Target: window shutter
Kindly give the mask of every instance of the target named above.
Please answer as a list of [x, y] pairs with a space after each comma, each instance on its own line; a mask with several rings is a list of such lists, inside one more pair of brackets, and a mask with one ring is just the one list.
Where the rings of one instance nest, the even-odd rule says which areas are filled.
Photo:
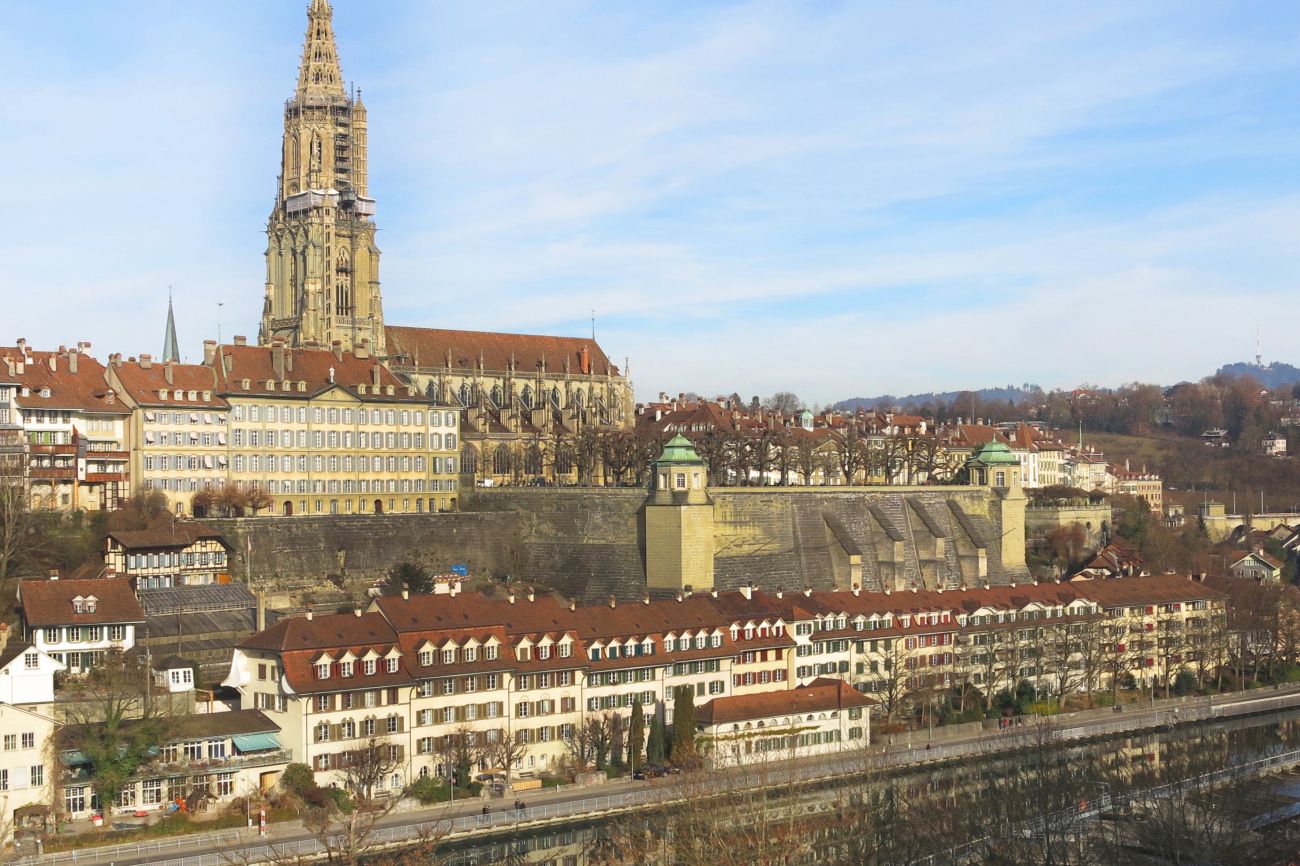
[[339, 724], [329, 724], [330, 736], [331, 741], [337, 741], [341, 739], [341, 728]]
[[405, 732], [405, 721], [404, 717], [399, 715], [397, 718], [398, 733], [402, 733]]

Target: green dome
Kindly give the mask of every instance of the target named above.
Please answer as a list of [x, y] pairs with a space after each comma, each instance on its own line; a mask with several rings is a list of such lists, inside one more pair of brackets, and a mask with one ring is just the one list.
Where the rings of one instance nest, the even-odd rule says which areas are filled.
[[679, 432], [665, 445], [662, 455], [655, 461], [655, 465], [665, 464], [670, 465], [686, 464], [691, 465], [703, 465], [704, 461], [699, 456], [692, 443]]
[[973, 453], [969, 462], [989, 466], [1019, 466], [1019, 461], [1007, 445], [997, 442], [991, 442], [977, 448]]

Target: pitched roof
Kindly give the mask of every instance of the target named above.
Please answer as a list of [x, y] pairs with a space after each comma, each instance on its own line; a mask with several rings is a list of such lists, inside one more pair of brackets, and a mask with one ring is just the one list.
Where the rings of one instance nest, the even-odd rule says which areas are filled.
[[14, 639], [11, 639], [6, 645], [3, 651], [0, 651], [0, 671], [6, 667], [15, 659], [28, 650], [33, 648], [33, 645], [27, 642]]
[[1163, 574], [1089, 581], [1082, 588], [1083, 595], [1106, 608], [1111, 608], [1132, 605], [1141, 606], [1192, 600], [1217, 600], [1226, 598], [1225, 594], [1182, 575]]
[[[428, 399], [415, 388], [413, 392], [385, 366], [373, 358], [357, 358], [353, 352], [341, 352], [341, 358], [328, 349], [284, 348], [285, 366], [281, 375], [277, 375], [274, 354], [278, 349], [257, 346], [223, 345], [218, 348], [218, 358], [215, 363], [217, 382], [216, 391], [225, 396], [264, 396], [279, 399], [315, 396], [336, 388], [344, 391], [362, 401], [405, 401], [415, 403], [427, 403]], [[377, 370], [380, 386], [394, 386], [394, 395], [372, 393]], [[293, 383], [291, 391], [281, 391], [280, 384], [286, 381]], [[276, 382], [275, 391], [266, 390], [266, 381]], [[305, 382], [305, 392], [298, 392], [297, 382]], [[250, 387], [245, 389], [242, 382], [249, 379]]]
[[[105, 368], [91, 356], [76, 352], [78, 372], [72, 373], [70, 353], [25, 350], [15, 347], [0, 347], [0, 377], [29, 389], [28, 395], [16, 394], [13, 400], [22, 408], [68, 410], [126, 416], [130, 414], [130, 408], [116, 401], [116, 396], [104, 379]], [[23, 372], [10, 376], [5, 361], [23, 362]], [[45, 389], [49, 389], [49, 397], [41, 396]]]
[[203, 524], [186, 521], [177, 521], [166, 527], [146, 530], [110, 532], [107, 537], [112, 538], [128, 550], [175, 548], [182, 548], [190, 546], [200, 539], [210, 539], [217, 540], [228, 549], [233, 549], [224, 539], [220, 532]]
[[280, 652], [380, 645], [395, 645], [398, 636], [381, 613], [365, 613], [359, 617], [353, 614], [339, 614], [285, 619], [275, 625], [240, 642], [237, 646], [241, 648], [271, 650]]
[[618, 371], [594, 339], [580, 338], [386, 326], [387, 350], [390, 355], [405, 355], [404, 364], [419, 367], [449, 367], [470, 370], [477, 368], [481, 359], [484, 370], [503, 371], [512, 368], [522, 373], [535, 373], [544, 370], [554, 373], [564, 372], [565, 360], [569, 362], [569, 371], [575, 375], [581, 372], [581, 351], [585, 349], [589, 355], [590, 373], [597, 375], [618, 375]]
[[696, 722], [713, 725], [797, 714], [812, 713], [875, 705], [876, 701], [858, 692], [841, 680], [818, 678], [807, 684], [793, 689], [747, 695], [715, 698], [696, 709]]
[[[216, 390], [218, 382], [214, 369], [205, 365], [171, 364], [171, 382], [167, 378], [167, 364], [152, 362], [147, 370], [140, 362], [126, 361], [112, 364], [110, 375], [120, 383], [124, 395], [137, 405], [151, 407], [182, 408], [188, 410], [223, 410], [229, 407], [228, 401], [214, 393], [210, 401], [202, 401], [202, 393]], [[176, 391], [187, 395], [189, 391], [196, 391], [199, 399], [195, 402], [177, 400], [174, 395]], [[169, 399], [162, 400], [159, 393], [164, 389], [169, 392]]]
[[[143, 612], [127, 578], [104, 578], [88, 580], [26, 580], [20, 583], [18, 591], [25, 621], [29, 627], [118, 623], [144, 623]], [[96, 608], [94, 612], [75, 613], [72, 599], [79, 597], [96, 597]]]

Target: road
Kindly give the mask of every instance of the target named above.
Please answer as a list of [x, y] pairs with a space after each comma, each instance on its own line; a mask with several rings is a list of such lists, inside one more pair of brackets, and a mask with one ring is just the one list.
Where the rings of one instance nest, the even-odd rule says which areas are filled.
[[[458, 840], [497, 830], [537, 828], [611, 815], [659, 802], [700, 795], [700, 780], [683, 781], [673, 777], [649, 781], [615, 780], [599, 786], [578, 789], [571, 786], [521, 795], [528, 808], [522, 813], [506, 809], [507, 800], [487, 801], [493, 813], [482, 816], [483, 800], [394, 811], [376, 822], [376, 836], [382, 841], [396, 844], [417, 834], [417, 828], [432, 824], [451, 829]], [[130, 845], [95, 848], [20, 859], [13, 866], [63, 866], [69, 864], [132, 866], [161, 863], [170, 866], [222, 866], [264, 858], [263, 846], [308, 853], [315, 846], [314, 837], [297, 820], [271, 825], [269, 837], [259, 839], [254, 831], [229, 831]], [[1055, 718], [1051, 734], [1068, 740], [1115, 736], [1121, 733], [1300, 706], [1300, 687], [1282, 690], [1262, 689], [1231, 695], [1138, 709], [1133, 704], [1120, 713], [1085, 713]], [[1030, 728], [994, 729], [966, 737], [947, 737], [941, 727], [932, 741], [925, 730], [912, 733], [912, 743], [900, 742], [871, 751], [873, 762], [890, 767], [908, 767], [947, 761], [977, 758], [1023, 746], [1035, 729]], [[773, 784], [845, 776], [863, 768], [861, 751], [849, 756], [829, 755], [785, 761], [764, 769], [764, 779]]]

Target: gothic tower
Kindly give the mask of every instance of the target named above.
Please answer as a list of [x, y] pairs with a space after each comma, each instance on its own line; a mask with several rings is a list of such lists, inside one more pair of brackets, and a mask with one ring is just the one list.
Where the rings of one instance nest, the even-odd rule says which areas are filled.
[[312, 0], [298, 83], [294, 96], [285, 103], [282, 163], [275, 205], [268, 223], [267, 272], [264, 309], [259, 341], [264, 346], [281, 337], [290, 347], [315, 343], [327, 348], [337, 340], [347, 352], [365, 340], [378, 355], [386, 351], [378, 270], [380, 252], [375, 243], [375, 201], [367, 196], [367, 121], [359, 93], [354, 97], [345, 90], [332, 29], [332, 10], [327, 0]]

